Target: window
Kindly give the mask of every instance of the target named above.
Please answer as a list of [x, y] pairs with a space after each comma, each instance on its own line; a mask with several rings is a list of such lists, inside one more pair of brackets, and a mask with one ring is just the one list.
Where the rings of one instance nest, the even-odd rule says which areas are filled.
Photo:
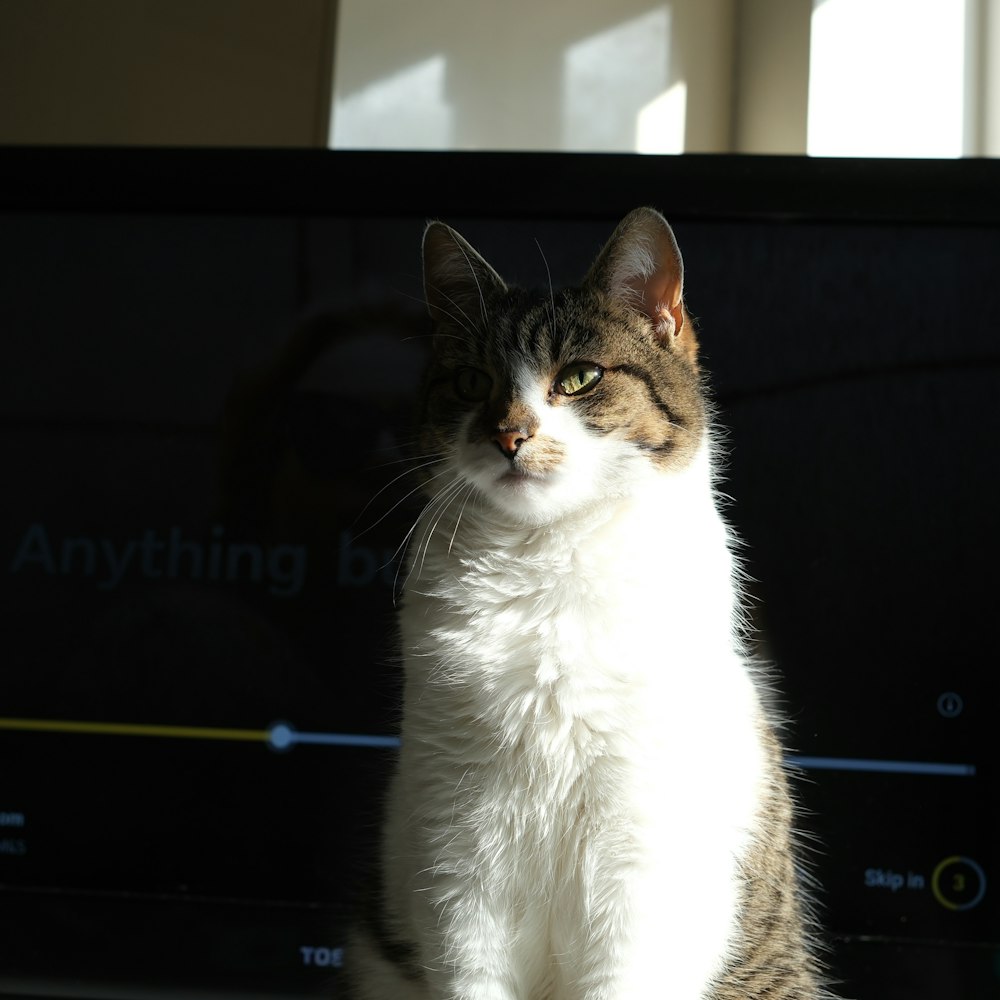
[[976, 43], [975, 4], [959, 0], [814, 0], [810, 52], [807, 152], [812, 155], [926, 157], [956, 157], [976, 151]]

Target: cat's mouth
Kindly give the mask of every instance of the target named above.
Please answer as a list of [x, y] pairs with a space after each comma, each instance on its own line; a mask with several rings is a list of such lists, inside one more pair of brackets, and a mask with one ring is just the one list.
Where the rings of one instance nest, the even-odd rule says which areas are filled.
[[548, 478], [545, 474], [537, 471], [533, 471], [522, 467], [512, 465], [498, 477], [498, 483], [506, 485], [517, 486], [532, 482], [540, 482]]

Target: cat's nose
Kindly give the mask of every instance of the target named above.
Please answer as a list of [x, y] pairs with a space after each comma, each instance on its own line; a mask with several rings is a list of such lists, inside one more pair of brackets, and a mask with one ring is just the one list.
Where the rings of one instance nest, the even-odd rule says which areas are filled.
[[496, 442], [502, 453], [509, 459], [513, 459], [517, 454], [520, 448], [532, 435], [525, 428], [515, 430], [497, 430], [492, 436], [492, 440]]

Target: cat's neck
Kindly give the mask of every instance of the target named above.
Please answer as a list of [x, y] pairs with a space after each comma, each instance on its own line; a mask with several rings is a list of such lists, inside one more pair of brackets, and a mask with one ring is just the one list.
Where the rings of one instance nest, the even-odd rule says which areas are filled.
[[[691, 685], [715, 684], [721, 676], [692, 666], [709, 663], [729, 677], [740, 666], [734, 655], [740, 647], [740, 611], [728, 530], [715, 505], [707, 453], [682, 470], [654, 476], [634, 493], [585, 507], [544, 527], [502, 524], [485, 509], [470, 510], [418, 538], [411, 550], [401, 618], [404, 647], [416, 654], [409, 659], [411, 676], [421, 675], [426, 665], [444, 661], [450, 666], [441, 676], [450, 684], [458, 675], [470, 679], [510, 668], [536, 680], [564, 676], [584, 685], [608, 675], [657, 684], [647, 665], [665, 660], [691, 667]], [[567, 636], [591, 650], [592, 669], [583, 667], [576, 653], [572, 670], [563, 664]], [[674, 673], [669, 673], [670, 684], [679, 683]]]

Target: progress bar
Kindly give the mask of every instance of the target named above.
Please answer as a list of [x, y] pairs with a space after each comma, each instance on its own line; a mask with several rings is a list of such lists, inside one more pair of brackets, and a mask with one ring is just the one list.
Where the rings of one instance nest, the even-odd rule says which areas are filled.
[[974, 765], [969, 764], [869, 759], [811, 756], [788, 754], [785, 762], [791, 766], [811, 770], [834, 770], [859, 772], [957, 777], [974, 777], [977, 771]]
[[[245, 742], [261, 743], [276, 751], [287, 751], [298, 745], [387, 749], [397, 749], [400, 745], [399, 737], [391, 735], [320, 732], [303, 732], [284, 722], [277, 722], [264, 729], [247, 729], [20, 718], [0, 718], [0, 730], [14, 731]], [[788, 754], [785, 759], [788, 766], [809, 770], [818, 770], [955, 777], [971, 777], [976, 775], [976, 767], [970, 764], [872, 759]]]
[[29, 732], [180, 739], [262, 743], [275, 750], [288, 750], [299, 744], [350, 747], [381, 748], [394, 748], [399, 746], [399, 738], [395, 736], [322, 732], [302, 732], [285, 723], [277, 723], [265, 729], [249, 729], [104, 722], [21, 718], [0, 718], [0, 730]]

